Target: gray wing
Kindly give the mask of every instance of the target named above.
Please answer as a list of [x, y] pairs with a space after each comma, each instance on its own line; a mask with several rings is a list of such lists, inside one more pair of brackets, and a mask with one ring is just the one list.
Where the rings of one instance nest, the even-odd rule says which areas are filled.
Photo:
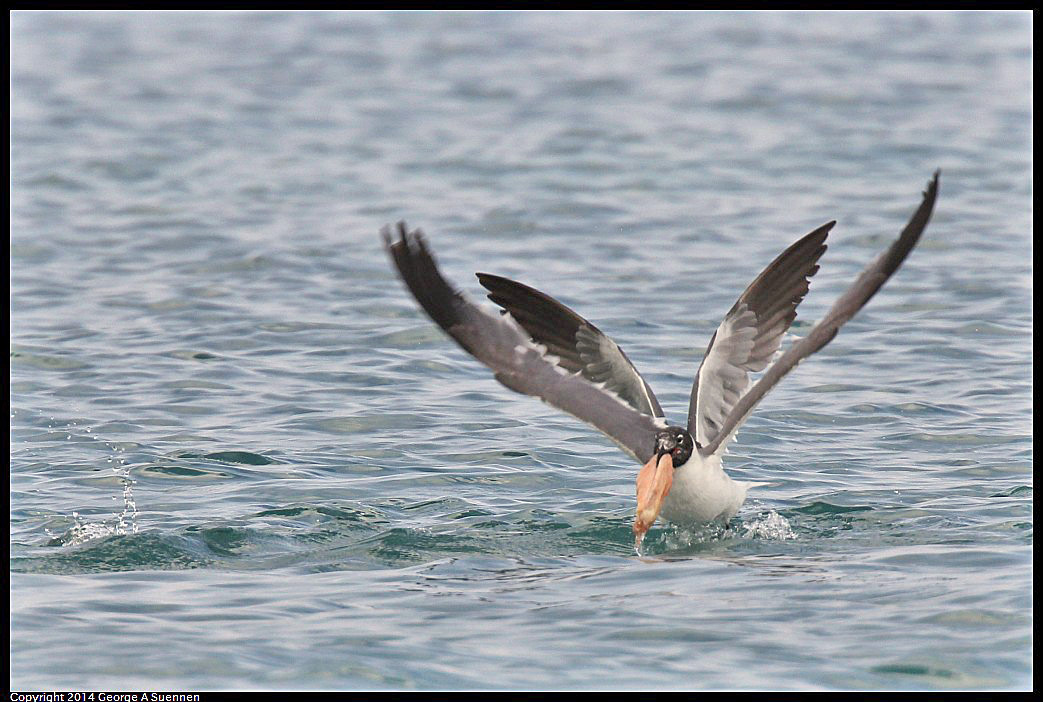
[[916, 244], [929, 221], [937, 197], [939, 172], [937, 170], [923, 195], [922, 202], [895, 242], [863, 271], [849, 288], [838, 299], [820, 322], [814, 326], [806, 337], [794, 343], [733, 406], [714, 438], [698, 450], [703, 455], [712, 455], [722, 448], [768, 391], [804, 359], [822, 348], [834, 338], [842, 325], [852, 317], [863, 307], [898, 268]]
[[706, 446], [717, 437], [728, 415], [746, 391], [749, 384], [749, 373], [763, 370], [779, 348], [783, 337], [796, 317], [796, 309], [808, 291], [810, 278], [818, 271], [817, 261], [826, 250], [825, 239], [836, 222], [829, 222], [808, 234], [789, 247], [761, 272], [736, 301], [714, 334], [695, 379], [691, 396], [687, 428], [699, 445]]
[[439, 326], [465, 350], [491, 369], [499, 382], [517, 392], [538, 397], [599, 429], [642, 464], [654, 455], [654, 434], [665, 426], [665, 422], [635, 409], [612, 392], [588, 380], [578, 373], [570, 373], [547, 356], [547, 351], [533, 342], [528, 334], [509, 314], [500, 315], [477, 306], [455, 289], [442, 277], [420, 231], [407, 232], [404, 221], [397, 226], [399, 239], [393, 243], [389, 226], [382, 229], [385, 245], [400, 276], [423, 309]]
[[520, 324], [536, 343], [545, 346], [559, 366], [573, 373], [577, 372], [592, 383], [603, 383], [605, 389], [612, 391], [628, 404], [640, 412], [657, 417], [665, 417], [664, 412], [649, 386], [623, 351], [594, 325], [555, 299], [533, 288], [509, 279], [487, 273], [477, 273], [478, 281], [489, 291], [488, 298], [500, 306]]

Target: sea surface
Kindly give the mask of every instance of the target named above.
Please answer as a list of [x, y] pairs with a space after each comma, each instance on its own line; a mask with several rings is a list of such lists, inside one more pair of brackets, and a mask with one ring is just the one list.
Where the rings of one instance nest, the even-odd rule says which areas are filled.
[[[11, 686], [15, 689], [324, 689], [328, 690], [613, 689], [699, 690], [1029, 689], [1032, 673], [1032, 15], [1027, 13], [97, 13], [16, 11], [11, 17], [10, 476]], [[610, 441], [579, 421], [501, 386], [422, 314], [389, 265], [378, 230], [401, 219], [424, 229], [447, 278], [478, 299], [477, 270], [510, 276], [558, 297], [615, 339], [649, 380], [673, 423], [684, 423], [692, 379], [719, 320], [762, 267], [798, 237], [832, 218], [838, 221], [792, 333], [801, 337], [909, 219], [934, 169], [941, 168], [940, 197], [922, 242], [890, 282], [831, 344], [788, 376], [750, 417], [724, 462], [733, 477], [763, 482], [728, 526], [654, 528], [639, 555], [631, 535], [637, 466]]]

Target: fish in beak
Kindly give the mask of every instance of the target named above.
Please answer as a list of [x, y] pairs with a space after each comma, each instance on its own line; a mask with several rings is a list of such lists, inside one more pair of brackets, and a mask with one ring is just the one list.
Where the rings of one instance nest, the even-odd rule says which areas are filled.
[[639, 548], [644, 536], [651, 527], [660, 513], [664, 499], [671, 489], [674, 473], [673, 458], [668, 451], [653, 456], [643, 467], [637, 478], [637, 508], [633, 529], [635, 536], [635, 548]]

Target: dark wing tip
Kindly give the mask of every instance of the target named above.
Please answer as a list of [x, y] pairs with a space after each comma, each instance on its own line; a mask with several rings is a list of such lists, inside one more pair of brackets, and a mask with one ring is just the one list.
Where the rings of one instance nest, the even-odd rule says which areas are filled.
[[936, 199], [939, 186], [940, 172], [940, 168], [936, 169], [926, 189], [923, 193], [924, 200], [930, 200], [932, 207], [935, 199]]
[[[834, 226], [837, 224], [837, 220], [830, 220], [804, 237], [803, 240], [808, 241], [815, 241], [821, 246], [821, 250], [817, 254], [816, 259], [824, 253], [828, 247], [825, 242]], [[807, 276], [809, 277], [814, 276], [814, 271]]]
[[454, 333], [453, 326], [459, 322], [457, 303], [459, 294], [442, 276], [433, 257], [428, 248], [422, 230], [418, 228], [410, 232], [404, 220], [396, 224], [398, 240], [394, 242], [389, 224], [382, 227], [381, 232], [385, 245], [400, 276], [421, 306], [434, 321], [460, 343], [465, 344]]
[[938, 192], [940, 173], [940, 168], [935, 170], [923, 193], [922, 191], [923, 200], [922, 204], [913, 218], [914, 222], [921, 214], [921, 210], [926, 209], [926, 217], [929, 218]]
[[780, 254], [754, 279], [729, 311], [730, 316], [744, 303], [756, 314], [760, 323], [766, 320], [772, 320], [761, 331], [773, 326], [784, 309], [794, 310], [808, 292], [809, 281], [819, 269], [817, 262], [827, 249], [826, 238], [836, 222], [830, 221], [803, 236]]
[[423, 242], [424, 238], [423, 231], [418, 228], [409, 233], [405, 220], [401, 220], [395, 224], [395, 230], [398, 235], [398, 242], [393, 241], [392, 227], [389, 223], [380, 228], [380, 233], [387, 249], [399, 248], [412, 249], [414, 240], [419, 248], [426, 251], [426, 247]]
[[595, 327], [566, 306], [539, 290], [502, 276], [479, 272], [475, 273], [480, 283], [488, 292], [487, 297], [522, 326], [533, 340], [547, 347], [548, 351], [559, 358], [559, 364], [571, 372], [581, 370], [585, 364], [578, 349], [576, 334], [581, 327], [587, 326], [596, 331]]
[[481, 284], [489, 290], [490, 286], [502, 281], [511, 282], [515, 282], [500, 276], [483, 272], [476, 272], [475, 275]]
[[938, 192], [940, 168], [934, 173], [932, 178], [923, 194], [922, 202], [900, 234], [898, 239], [884, 255], [882, 267], [886, 276], [890, 276], [901, 264], [920, 238], [932, 214]]

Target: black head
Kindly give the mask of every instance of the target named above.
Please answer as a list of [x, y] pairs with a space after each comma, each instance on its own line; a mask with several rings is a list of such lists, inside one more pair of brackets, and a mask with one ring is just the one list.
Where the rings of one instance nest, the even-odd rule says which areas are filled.
[[687, 462], [691, 456], [695, 447], [695, 443], [689, 431], [681, 427], [669, 426], [655, 434], [655, 452], [657, 456], [669, 453], [675, 468]]

